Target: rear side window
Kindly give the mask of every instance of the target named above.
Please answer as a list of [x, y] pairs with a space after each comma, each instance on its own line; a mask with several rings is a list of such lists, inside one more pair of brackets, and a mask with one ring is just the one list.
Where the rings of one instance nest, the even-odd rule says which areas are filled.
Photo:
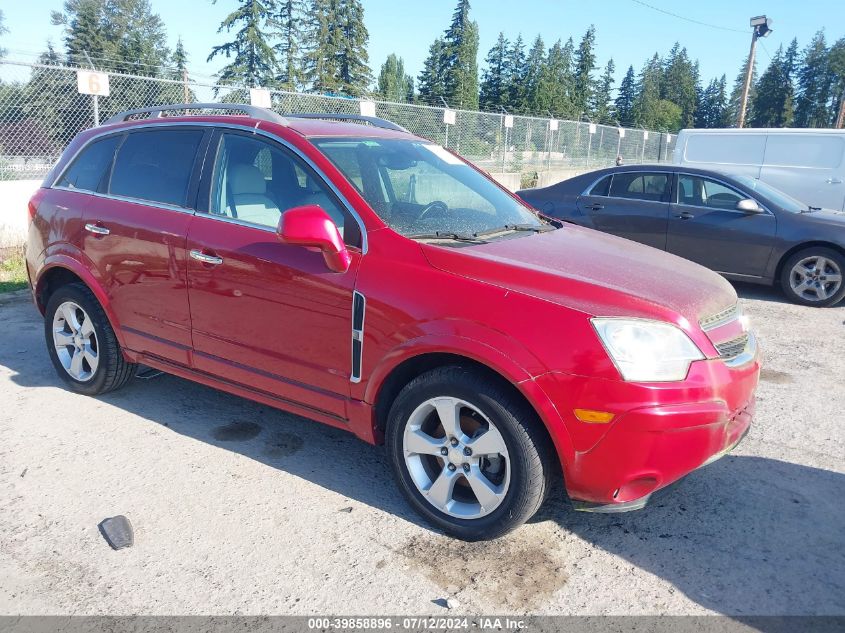
[[610, 197], [652, 201], [656, 202], [668, 200], [669, 184], [669, 174], [663, 173], [628, 172], [614, 174], [610, 187]]
[[596, 183], [592, 188], [589, 193], [589, 195], [598, 196], [608, 196], [609, 193], [611, 180], [612, 176], [610, 175], [603, 178]]
[[187, 193], [192, 170], [203, 134], [202, 130], [175, 130], [167, 129], [130, 133], [118, 151], [109, 189], [111, 194], [183, 207], [187, 206]]
[[766, 145], [765, 165], [830, 169], [839, 167], [842, 162], [845, 151], [845, 141], [842, 137], [805, 134], [771, 134]]
[[104, 192], [108, 173], [111, 167], [115, 151], [122, 137], [120, 134], [98, 140], [88, 145], [64, 173], [56, 185], [62, 187], [92, 192]]

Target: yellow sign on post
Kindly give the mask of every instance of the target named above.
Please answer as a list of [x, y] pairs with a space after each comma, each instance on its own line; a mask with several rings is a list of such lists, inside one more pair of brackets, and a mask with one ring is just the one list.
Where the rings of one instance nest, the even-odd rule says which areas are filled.
[[85, 94], [108, 97], [110, 93], [109, 88], [109, 77], [107, 73], [83, 70], [77, 70], [77, 77], [78, 93]]

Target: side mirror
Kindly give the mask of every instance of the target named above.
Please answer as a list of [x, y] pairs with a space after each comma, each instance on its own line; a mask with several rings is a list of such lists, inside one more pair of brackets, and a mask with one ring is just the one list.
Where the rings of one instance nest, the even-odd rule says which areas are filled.
[[736, 206], [736, 209], [748, 213], [761, 213], [763, 210], [755, 200], [748, 198], [739, 201]]
[[322, 252], [326, 265], [331, 271], [342, 273], [348, 271], [351, 261], [351, 257], [335, 224], [323, 209], [316, 205], [307, 205], [286, 210], [281, 216], [277, 230], [277, 235], [280, 241], [285, 244], [316, 248]]

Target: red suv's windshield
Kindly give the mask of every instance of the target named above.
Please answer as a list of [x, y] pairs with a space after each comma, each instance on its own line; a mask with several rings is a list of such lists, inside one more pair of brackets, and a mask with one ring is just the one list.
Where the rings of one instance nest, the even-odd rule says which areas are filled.
[[537, 216], [468, 164], [438, 145], [421, 140], [344, 138], [324, 138], [313, 141], [360, 192], [380, 217], [394, 230], [410, 237], [444, 233], [463, 235], [486, 234], [505, 226], [544, 227]]

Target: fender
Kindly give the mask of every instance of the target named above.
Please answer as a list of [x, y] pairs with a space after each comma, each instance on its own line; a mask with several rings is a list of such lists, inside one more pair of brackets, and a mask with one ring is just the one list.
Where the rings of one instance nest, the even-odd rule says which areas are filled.
[[35, 281], [36, 297], [41, 291], [43, 278], [47, 272], [56, 268], [64, 268], [78, 276], [94, 294], [104, 310], [121, 348], [125, 349], [125, 343], [122, 328], [113, 310], [108, 296], [102, 286], [85, 265], [66, 251], [47, 255], [41, 266]]
[[506, 354], [502, 350], [514, 346], [514, 340], [509, 338], [507, 346], [497, 347], [479, 340], [453, 334], [427, 334], [416, 338], [407, 340], [387, 353], [370, 374], [367, 380], [363, 397], [365, 402], [374, 405], [384, 382], [394, 369], [409, 359], [426, 354], [439, 353], [463, 356], [489, 368], [512, 384], [535, 410], [551, 437], [565, 473], [574, 456], [573, 443], [563, 420], [552, 401], [527, 370], [514, 360], [515, 354]]

